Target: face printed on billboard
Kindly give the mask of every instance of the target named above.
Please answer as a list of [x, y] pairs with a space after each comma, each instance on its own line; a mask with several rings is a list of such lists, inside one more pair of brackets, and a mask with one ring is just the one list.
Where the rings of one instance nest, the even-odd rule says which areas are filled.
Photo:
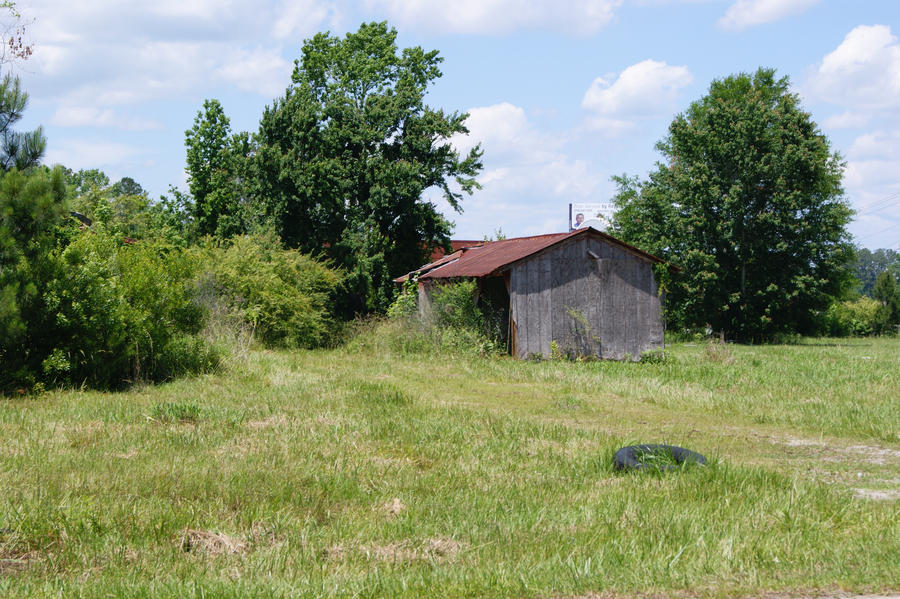
[[603, 203], [573, 203], [569, 204], [569, 230], [572, 231], [581, 228], [585, 226], [589, 226], [605, 232], [611, 226], [613, 215], [615, 211], [615, 205], [612, 201]]

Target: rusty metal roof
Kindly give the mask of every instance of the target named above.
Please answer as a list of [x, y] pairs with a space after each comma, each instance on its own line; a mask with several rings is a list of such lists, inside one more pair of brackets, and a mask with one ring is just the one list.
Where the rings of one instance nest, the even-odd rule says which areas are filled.
[[[482, 240], [451, 240], [450, 242], [453, 253], [461, 249], [478, 245], [481, 245], [485, 242]], [[441, 246], [433, 249], [429, 259], [433, 262], [437, 261], [447, 255], [447, 253]]]
[[419, 279], [436, 279], [462, 277], [482, 277], [495, 274], [503, 267], [523, 259], [566, 239], [581, 235], [597, 235], [610, 242], [627, 249], [650, 261], [662, 263], [662, 259], [641, 250], [598, 230], [589, 227], [568, 233], [558, 233], [527, 237], [512, 238], [493, 242], [481, 242], [477, 245], [459, 250], [394, 280], [401, 283], [417, 273]]

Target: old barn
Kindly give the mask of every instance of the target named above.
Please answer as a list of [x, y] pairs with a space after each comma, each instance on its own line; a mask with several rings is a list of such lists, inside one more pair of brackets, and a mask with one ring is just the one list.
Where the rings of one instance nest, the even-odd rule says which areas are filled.
[[639, 359], [644, 352], [663, 348], [664, 330], [661, 308], [662, 302], [653, 267], [662, 260], [600, 231], [589, 227], [572, 232], [515, 238], [491, 242], [479, 242], [442, 257], [401, 278], [397, 282], [413, 277], [418, 280], [420, 313], [426, 316], [430, 309], [429, 292], [435, 285], [461, 279], [476, 279], [480, 296], [504, 310], [508, 347], [511, 354], [523, 358], [535, 355], [549, 356], [552, 342], [564, 353], [613, 359]]

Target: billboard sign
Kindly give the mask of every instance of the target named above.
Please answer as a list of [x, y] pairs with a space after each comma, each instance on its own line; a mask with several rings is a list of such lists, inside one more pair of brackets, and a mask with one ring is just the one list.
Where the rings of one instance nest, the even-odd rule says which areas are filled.
[[570, 231], [586, 226], [590, 226], [605, 232], [611, 227], [613, 217], [615, 210], [615, 205], [612, 201], [603, 203], [573, 203], [569, 204], [569, 229]]

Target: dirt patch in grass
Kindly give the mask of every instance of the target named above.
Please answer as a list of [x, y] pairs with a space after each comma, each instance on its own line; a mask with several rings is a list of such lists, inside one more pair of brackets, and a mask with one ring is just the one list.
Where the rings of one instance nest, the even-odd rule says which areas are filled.
[[66, 535], [64, 531], [60, 534], [52, 533], [39, 538], [31, 538], [25, 537], [12, 528], [0, 528], [0, 578], [24, 571], [47, 558], [54, 549], [58, 549]]
[[39, 554], [33, 550], [26, 550], [10, 536], [14, 532], [4, 529], [0, 529], [0, 577], [10, 575], [25, 570], [39, 558]]
[[381, 505], [381, 511], [389, 517], [394, 517], [406, 510], [406, 506], [399, 497], [395, 497]]
[[31, 564], [37, 560], [36, 555], [28, 554], [17, 557], [0, 557], [0, 577], [6, 576], [26, 570]]
[[422, 560], [440, 562], [453, 560], [463, 547], [463, 543], [447, 537], [435, 537], [418, 544], [407, 540], [383, 545], [378, 545], [370, 547], [361, 547], [360, 550], [367, 558], [394, 563], [410, 562]]
[[900, 499], [900, 489], [877, 489], [853, 488], [854, 496], [861, 499], [867, 499], [885, 501], [896, 500]]
[[438, 536], [421, 541], [405, 540], [389, 543], [385, 545], [366, 545], [360, 546], [354, 550], [342, 544], [334, 545], [323, 550], [322, 554], [325, 559], [338, 561], [342, 560], [355, 553], [368, 560], [382, 561], [396, 564], [420, 561], [445, 562], [452, 561], [466, 547], [464, 543], [448, 537]]
[[252, 420], [246, 423], [246, 427], [252, 430], [258, 430], [270, 428], [283, 427], [287, 425], [288, 423], [287, 419], [284, 414], [276, 414], [263, 419], [256, 420]]
[[322, 550], [322, 557], [331, 561], [339, 561], [344, 559], [347, 554], [347, 548], [342, 544], [338, 544], [326, 548]]
[[[701, 596], [720, 596], [720, 592], [702, 593], [695, 591], [676, 591], [641, 593], [629, 593], [625, 594], [609, 591], [605, 592], [591, 593], [580, 595], [556, 596], [552, 599], [665, 599], [678, 598], [691, 599]], [[768, 593], [760, 595], [739, 595], [754, 599], [900, 599], [900, 594], [893, 593], [884, 595], [874, 594], [857, 594], [840, 591], [820, 594], [802, 591], [795, 593]]]
[[180, 546], [184, 552], [211, 556], [241, 554], [247, 551], [247, 544], [239, 538], [215, 532], [190, 529], [186, 529], [182, 534], [180, 540]]
[[[861, 444], [843, 445], [838, 442], [822, 440], [788, 437], [786, 438], [769, 438], [770, 443], [791, 448], [785, 452], [801, 452], [800, 456], [792, 456], [811, 463], [809, 469], [816, 477], [830, 484], [839, 483], [849, 488], [857, 499], [888, 500], [900, 500], [900, 478], [883, 476], [900, 469], [900, 450], [871, 444]], [[831, 468], [824, 465], [831, 464]]]
[[895, 464], [900, 464], [900, 451], [874, 445], [859, 444], [840, 447], [823, 441], [789, 437], [784, 440], [782, 444], [792, 447], [804, 447], [813, 448], [818, 457], [827, 461], [860, 461], [879, 466]]

